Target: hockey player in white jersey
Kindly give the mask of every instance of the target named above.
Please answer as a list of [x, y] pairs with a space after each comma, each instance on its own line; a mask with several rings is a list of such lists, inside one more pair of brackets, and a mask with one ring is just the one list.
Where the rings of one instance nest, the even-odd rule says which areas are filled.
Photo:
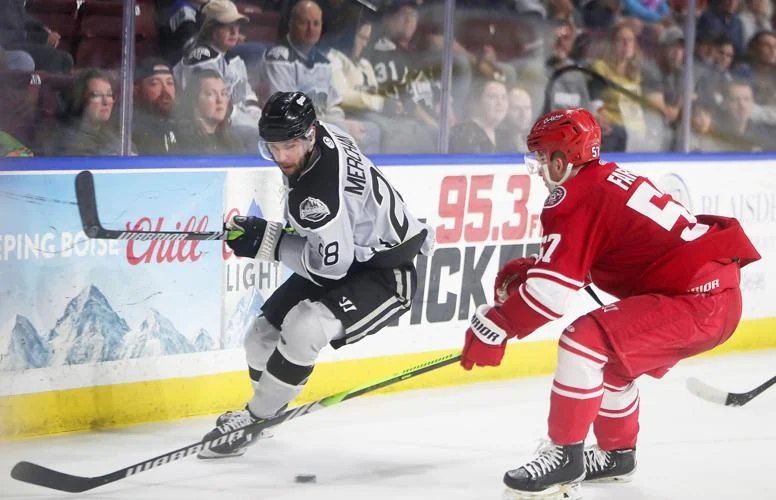
[[[285, 207], [286, 225], [256, 217], [234, 216], [226, 228], [244, 231], [243, 236], [227, 242], [237, 256], [282, 262], [294, 272], [263, 305], [261, 314], [246, 334], [245, 348], [254, 394], [243, 410], [228, 412], [218, 418], [215, 428], [204, 439], [213, 439], [260, 418], [268, 418], [283, 410], [302, 389], [312, 371], [319, 352], [328, 344], [337, 349], [374, 333], [408, 310], [418, 283], [413, 260], [418, 253], [429, 254], [434, 242], [433, 230], [411, 214], [401, 196], [368, 158], [363, 155], [352, 137], [335, 126], [318, 121], [310, 98], [302, 92], [276, 92], [267, 101], [259, 124], [261, 154], [276, 163], [283, 173], [288, 192]], [[202, 452], [199, 458], [218, 458], [242, 455], [256, 436], [246, 436]]]

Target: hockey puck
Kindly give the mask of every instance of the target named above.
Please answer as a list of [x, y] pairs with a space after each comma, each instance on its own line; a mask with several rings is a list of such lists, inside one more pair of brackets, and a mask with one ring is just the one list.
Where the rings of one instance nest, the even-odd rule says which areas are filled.
[[315, 483], [317, 478], [316, 475], [312, 474], [300, 474], [295, 476], [295, 482], [300, 483]]

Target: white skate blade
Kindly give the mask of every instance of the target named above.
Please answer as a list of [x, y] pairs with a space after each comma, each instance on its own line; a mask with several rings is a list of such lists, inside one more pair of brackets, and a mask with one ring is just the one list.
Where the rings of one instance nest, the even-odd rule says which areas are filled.
[[538, 499], [545, 500], [578, 500], [582, 499], [581, 486], [579, 482], [553, 486], [540, 492], [536, 492], [518, 491], [507, 487], [503, 496], [503, 500], [534, 500]]

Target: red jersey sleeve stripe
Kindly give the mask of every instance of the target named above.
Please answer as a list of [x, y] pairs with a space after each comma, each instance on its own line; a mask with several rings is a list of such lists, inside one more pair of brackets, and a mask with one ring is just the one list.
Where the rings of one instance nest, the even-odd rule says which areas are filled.
[[541, 277], [562, 284], [575, 290], [581, 289], [584, 285], [584, 282], [570, 278], [562, 274], [557, 272], [539, 268], [533, 268], [527, 271], [527, 276]]
[[550, 320], [560, 319], [563, 315], [559, 315], [543, 305], [529, 294], [526, 289], [525, 284], [521, 284], [518, 290], [520, 296], [528, 306], [539, 314]]

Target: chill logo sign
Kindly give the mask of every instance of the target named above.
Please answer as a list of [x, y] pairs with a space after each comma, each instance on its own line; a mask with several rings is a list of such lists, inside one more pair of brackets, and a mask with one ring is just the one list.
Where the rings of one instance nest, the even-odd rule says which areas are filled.
[[418, 272], [419, 288], [410, 315], [410, 324], [435, 323], [469, 319], [477, 305], [492, 301], [492, 283], [499, 268], [512, 259], [538, 253], [541, 236], [540, 214], [546, 191], [540, 183], [532, 184], [531, 175], [506, 173], [475, 175], [449, 175], [440, 177], [437, 206], [418, 213], [436, 213], [431, 222], [436, 232], [436, 249], [431, 258], [419, 254], [416, 263]]
[[[162, 240], [143, 241], [139, 240], [127, 240], [126, 245], [126, 255], [127, 261], [130, 265], [149, 264], [158, 264], [178, 262], [195, 262], [199, 260], [203, 253], [199, 248], [200, 241]], [[125, 229], [135, 231], [163, 231], [167, 230], [182, 231], [207, 231], [209, 220], [208, 216], [189, 216], [184, 222], [178, 221], [172, 224], [168, 223], [164, 217], [157, 217], [154, 221], [149, 217], [142, 217], [136, 221], [127, 223]]]

